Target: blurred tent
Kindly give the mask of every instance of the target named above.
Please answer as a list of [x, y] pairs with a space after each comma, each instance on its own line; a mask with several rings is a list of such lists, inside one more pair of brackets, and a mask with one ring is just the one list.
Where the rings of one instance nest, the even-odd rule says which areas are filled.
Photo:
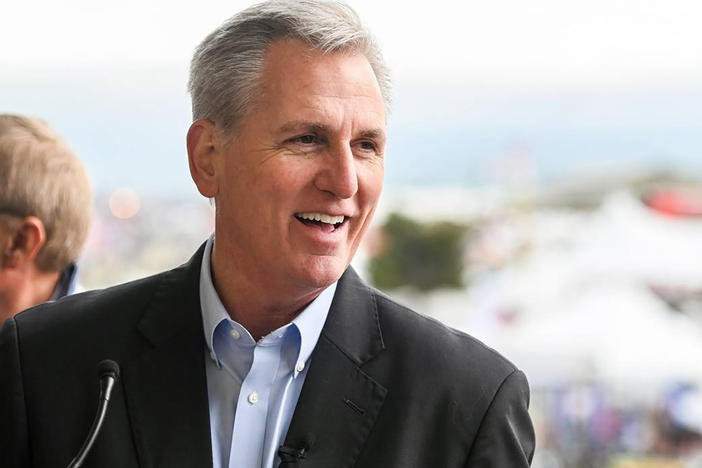
[[524, 369], [535, 387], [552, 385], [568, 381], [597, 381], [624, 388], [643, 397], [657, 391], [671, 382], [689, 382], [702, 383], [702, 326], [685, 315], [673, 315], [667, 310], [667, 306], [649, 291], [634, 284], [628, 287], [613, 285], [583, 291], [563, 300], [563, 310], [526, 318], [517, 326], [504, 329], [496, 336], [495, 345]]
[[[672, 382], [702, 382], [702, 320], [693, 313], [674, 307], [659, 291], [700, 291], [702, 283], [702, 219], [668, 217], [650, 209], [631, 193], [619, 190], [607, 196], [598, 210], [590, 212], [535, 213], [526, 220], [528, 228], [516, 228], [528, 237], [520, 243], [528, 245], [527, 252], [485, 281], [474, 283], [469, 306], [472, 310], [490, 308], [474, 314], [458, 326], [473, 333], [480, 325], [486, 333], [477, 335], [523, 367], [534, 386], [546, 386], [568, 381], [600, 381], [645, 395], [660, 390], [660, 386]], [[496, 324], [490, 328], [484, 325], [485, 317], [491, 317]], [[511, 311], [512, 319], [506, 322], [501, 319], [505, 311]]]

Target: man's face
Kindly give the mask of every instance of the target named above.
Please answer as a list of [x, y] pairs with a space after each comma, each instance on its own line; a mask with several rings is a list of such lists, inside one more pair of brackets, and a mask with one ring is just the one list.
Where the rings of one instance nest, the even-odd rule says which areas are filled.
[[325, 287], [338, 279], [349, 264], [371, 220], [381, 192], [384, 168], [385, 128], [385, 108], [376, 78], [366, 58], [356, 54], [333, 53], [324, 55], [295, 40], [273, 42], [266, 53], [261, 82], [262, 95], [245, 119], [221, 161], [217, 176], [216, 215], [216, 250], [224, 249], [225, 257], [235, 263], [234, 267], [274, 287], [316, 290]]

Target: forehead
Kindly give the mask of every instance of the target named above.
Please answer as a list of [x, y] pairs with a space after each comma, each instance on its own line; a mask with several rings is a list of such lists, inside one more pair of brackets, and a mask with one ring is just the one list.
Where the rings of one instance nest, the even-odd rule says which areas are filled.
[[383, 128], [385, 121], [385, 106], [377, 79], [369, 62], [361, 53], [337, 52], [325, 53], [311, 48], [300, 40], [287, 39], [276, 41], [270, 45], [264, 57], [264, 63], [261, 78], [261, 93], [260, 104], [267, 109], [275, 108], [279, 118], [304, 118], [304, 114], [322, 113], [334, 118], [334, 114], [343, 114], [344, 119], [352, 118], [364, 120], [377, 126], [381, 119]]

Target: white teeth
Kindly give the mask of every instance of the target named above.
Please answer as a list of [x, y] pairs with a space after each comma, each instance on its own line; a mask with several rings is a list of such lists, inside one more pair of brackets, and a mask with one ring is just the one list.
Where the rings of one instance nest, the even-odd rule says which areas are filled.
[[343, 215], [337, 216], [333, 216], [321, 213], [310, 212], [308, 213], [299, 213], [295, 215], [299, 218], [315, 221], [318, 221], [329, 224], [335, 224], [342, 223], [345, 217]]

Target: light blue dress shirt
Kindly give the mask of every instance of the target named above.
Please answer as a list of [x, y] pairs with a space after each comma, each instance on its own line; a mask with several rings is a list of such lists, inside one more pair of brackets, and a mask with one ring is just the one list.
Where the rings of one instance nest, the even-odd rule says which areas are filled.
[[277, 452], [284, 440], [310, 364], [310, 356], [317, 342], [328, 313], [336, 288], [336, 282], [327, 288], [290, 323], [272, 332], [256, 342], [245, 328], [230, 318], [215, 289], [212, 279], [210, 261], [213, 242], [212, 236], [207, 242], [202, 260], [199, 290], [205, 337], [207, 345], [205, 361], [209, 404], [210, 425], [214, 468], [272, 468], [280, 462]]

